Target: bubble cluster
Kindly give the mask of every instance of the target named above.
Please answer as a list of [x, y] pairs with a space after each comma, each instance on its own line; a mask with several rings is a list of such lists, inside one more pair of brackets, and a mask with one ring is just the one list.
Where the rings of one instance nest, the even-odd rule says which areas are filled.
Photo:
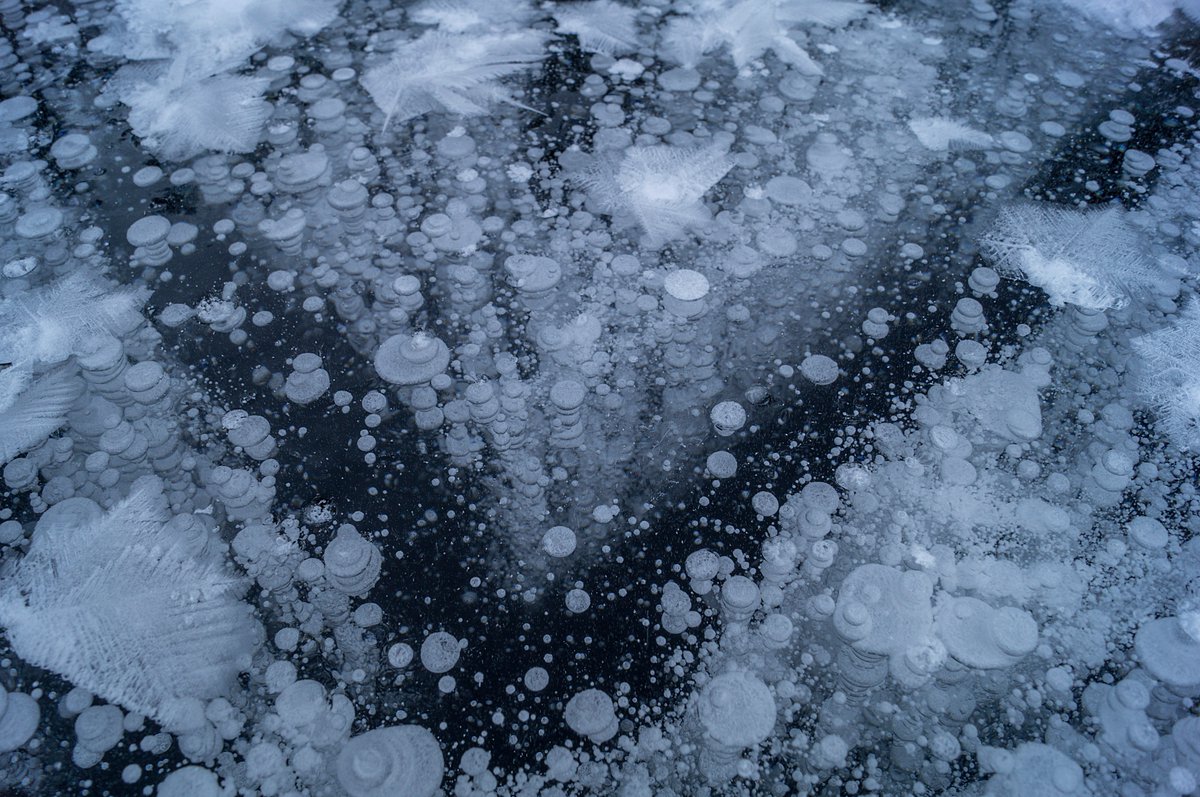
[[1188, 795], [1200, 784], [1200, 602], [1196, 457], [1200, 449], [1200, 302], [1195, 295], [1200, 202], [1193, 2], [842, 0], [594, 0], [488, 3], [477, 0], [91, 0], [53, 4], [0, 0], [0, 787], [3, 794], [641, 796], [743, 794]]

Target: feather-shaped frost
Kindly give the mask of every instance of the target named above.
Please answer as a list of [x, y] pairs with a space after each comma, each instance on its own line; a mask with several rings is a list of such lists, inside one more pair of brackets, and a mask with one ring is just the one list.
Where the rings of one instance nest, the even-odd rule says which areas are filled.
[[256, 147], [262, 130], [273, 109], [262, 96], [269, 84], [269, 79], [237, 75], [219, 75], [198, 80], [188, 78], [173, 69], [171, 74], [154, 83], [142, 84], [126, 93], [123, 101], [130, 107], [129, 124], [145, 145], [165, 159], [185, 160], [208, 151], [249, 153]]
[[32, 380], [32, 365], [27, 361], [11, 365], [0, 366], [0, 411], [5, 410], [13, 405], [19, 395], [28, 387]]
[[1174, 324], [1134, 340], [1133, 347], [1139, 357], [1141, 376], [1141, 391], [1158, 415], [1159, 428], [1177, 445], [1186, 450], [1200, 451], [1200, 302], [1193, 300], [1183, 310]]
[[246, 582], [234, 574], [219, 547], [198, 556], [185, 540], [177, 539], [166, 523], [170, 515], [160, 487], [144, 479], [125, 500], [106, 513], [85, 498], [42, 519], [35, 530], [28, 553], [5, 578], [0, 593], [0, 623], [20, 658], [55, 672], [104, 699], [170, 724], [173, 708], [186, 698], [206, 700], [228, 693], [239, 671], [247, 667], [262, 630], [248, 605], [239, 600]]
[[[714, 21], [716, 38], [727, 47], [736, 66], [740, 68], [761, 57], [769, 50], [775, 50], [782, 60], [789, 63], [797, 58], [796, 50], [801, 49], [787, 35], [786, 29], [777, 18], [775, 4], [770, 0], [741, 0], [716, 17]], [[806, 53], [800, 60], [808, 59]]]
[[1136, 236], [1124, 222], [1122, 210], [1118, 207], [1083, 212], [1042, 205], [1024, 204], [1005, 208], [993, 228], [981, 241], [983, 254], [998, 272], [1006, 276], [1020, 278], [1045, 291], [1052, 306], [1069, 304], [1092, 309], [1118, 308], [1127, 304], [1134, 291], [1152, 278], [1151, 265], [1138, 251]]
[[456, 115], [473, 116], [486, 114], [494, 102], [516, 103], [500, 80], [531, 69], [545, 57], [545, 34], [535, 31], [477, 34], [454, 34], [435, 30], [427, 32], [418, 39], [399, 46], [390, 60], [367, 71], [361, 83], [386, 116], [384, 128], [394, 119], [404, 121], [435, 110], [443, 110]]
[[583, 182], [591, 197], [603, 211], [611, 214], [630, 213], [654, 241], [663, 241], [678, 237], [688, 229], [706, 223], [711, 216], [701, 199], [733, 166], [725, 150], [717, 146], [701, 147], [660, 146], [643, 147], [635, 146], [627, 149], [618, 161], [601, 164], [585, 177]]
[[57, 363], [81, 351], [80, 346], [87, 338], [103, 334], [123, 334], [142, 321], [141, 308], [150, 294], [146, 289], [116, 289], [85, 273], [76, 272], [47, 287], [7, 298], [0, 303], [0, 363]]
[[687, 68], [695, 67], [707, 53], [716, 48], [719, 43], [715, 37], [713, 28], [701, 18], [694, 16], [677, 16], [668, 20], [664, 27], [660, 44], [660, 50], [663, 58]]
[[771, 51], [782, 61], [804, 74], [821, 75], [824, 71], [791, 36], [791, 28], [807, 25], [839, 27], [864, 15], [870, 7], [863, 4], [836, 0], [793, 0], [781, 3], [776, 0], [709, 0], [697, 4], [692, 14], [670, 20], [665, 29], [662, 45], [664, 54], [685, 66], [694, 66], [702, 56], [719, 49], [726, 49], [739, 70]]
[[193, 76], [205, 77], [238, 65], [264, 45], [279, 41], [289, 33], [304, 36], [314, 35], [337, 18], [340, 0], [121, 0], [116, 4], [124, 30], [117, 34], [124, 46], [124, 55], [136, 59], [176, 56], [189, 60]]
[[985, 132], [974, 129], [963, 123], [949, 118], [934, 117], [912, 118], [907, 125], [924, 147], [931, 150], [944, 152], [952, 150], [977, 149], [988, 148], [994, 144], [994, 138]]
[[849, 0], [784, 0], [778, 4], [776, 13], [779, 20], [791, 25], [817, 25], [833, 29], [837, 29], [865, 16], [871, 7], [865, 3], [853, 2]]
[[21, 392], [0, 410], [0, 465], [5, 464], [20, 454], [39, 445], [66, 422], [68, 411], [83, 391], [83, 384], [76, 374], [76, 368], [72, 366], [59, 368], [39, 378], [29, 387]]
[[558, 32], [577, 36], [582, 50], [614, 55], [636, 51], [638, 44], [636, 20], [638, 9], [608, 0], [590, 0], [590, 2], [575, 2], [556, 7], [553, 12]]
[[409, 9], [408, 16], [412, 21], [422, 25], [435, 26], [444, 32], [453, 33], [492, 31], [525, 25], [532, 20], [533, 12], [525, 0], [516, 0], [499, 4], [489, 0], [423, 0]]

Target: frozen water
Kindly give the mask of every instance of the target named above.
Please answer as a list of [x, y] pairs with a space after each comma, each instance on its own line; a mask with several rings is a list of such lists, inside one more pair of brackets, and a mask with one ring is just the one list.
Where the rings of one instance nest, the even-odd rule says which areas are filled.
[[548, 2], [325, 0], [0, 0], [0, 794], [547, 797], [773, 795], [1189, 795], [1200, 782], [1200, 548], [1197, 246], [1200, 242], [1195, 3], [1188, 1], [555, 0]]

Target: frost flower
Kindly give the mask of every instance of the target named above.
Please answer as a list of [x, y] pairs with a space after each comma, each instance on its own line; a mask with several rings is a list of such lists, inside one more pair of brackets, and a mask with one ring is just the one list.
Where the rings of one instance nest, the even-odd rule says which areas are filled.
[[686, 230], [706, 223], [711, 217], [701, 198], [732, 168], [732, 162], [723, 148], [717, 146], [699, 147], [669, 146], [629, 147], [618, 161], [599, 165], [583, 180], [589, 194], [602, 211], [615, 215], [629, 213], [654, 241], [663, 241], [680, 237]]
[[476, 34], [455, 34], [433, 29], [415, 40], [399, 46], [389, 60], [367, 71], [362, 78], [362, 84], [378, 107], [386, 114], [385, 128], [393, 120], [404, 121], [437, 109], [463, 116], [485, 115], [494, 102], [517, 104], [500, 80], [531, 69], [545, 57], [545, 34], [534, 31]]

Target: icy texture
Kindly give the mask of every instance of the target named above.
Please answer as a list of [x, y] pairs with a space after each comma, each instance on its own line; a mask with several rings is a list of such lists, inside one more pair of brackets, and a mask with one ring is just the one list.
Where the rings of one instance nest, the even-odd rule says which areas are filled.
[[48, 373], [17, 394], [9, 396], [0, 413], [0, 464], [7, 463], [16, 456], [43, 442], [52, 433], [65, 423], [68, 411], [83, 391], [83, 386], [71, 367], [62, 367]]
[[232, 572], [219, 547], [199, 557], [186, 540], [173, 537], [164, 497], [156, 484], [139, 483], [127, 498], [106, 512], [82, 497], [39, 521], [28, 552], [6, 579], [0, 598], [0, 623], [20, 656], [127, 708], [168, 723], [176, 719], [180, 700], [208, 699], [228, 694], [238, 672], [247, 668], [261, 631], [248, 606], [239, 600], [245, 583]]
[[637, 9], [611, 0], [584, 0], [583, 2], [565, 3], [554, 11], [558, 33], [575, 35], [584, 50], [614, 55], [636, 51], [638, 40], [636, 23]]
[[618, 162], [598, 165], [583, 183], [600, 209], [612, 214], [630, 214], [654, 241], [661, 242], [681, 236], [690, 228], [705, 224], [711, 218], [702, 198], [733, 166], [721, 147], [695, 148], [657, 146], [629, 148]]
[[142, 84], [125, 95], [124, 100], [130, 107], [130, 125], [146, 146], [173, 160], [183, 160], [208, 151], [243, 153], [253, 151], [272, 108], [262, 97], [267, 80], [237, 75], [221, 75], [195, 80], [172, 72], [152, 84]]
[[454, 34], [430, 30], [414, 41], [402, 44], [388, 61], [375, 66], [362, 76], [363, 86], [385, 116], [384, 129], [393, 121], [405, 121], [437, 109], [463, 116], [484, 115], [495, 102], [516, 103], [511, 93], [499, 80], [534, 68], [544, 57], [544, 36], [534, 30], [488, 34]]
[[983, 250], [995, 269], [1006, 276], [1017, 276], [1044, 290], [1053, 305], [1070, 304], [1094, 310], [1118, 308], [1128, 303], [1131, 292], [1138, 290], [1152, 277], [1153, 266], [1137, 249], [1133, 233], [1125, 226], [1120, 207], [1081, 212], [1047, 206], [1021, 205], [1004, 209], [994, 229], [982, 239]]
[[143, 288], [113, 290], [85, 273], [76, 272], [46, 287], [0, 300], [0, 355], [6, 363], [27, 364], [51, 364], [60, 362], [72, 355], [82, 353], [81, 347], [92, 337], [106, 333], [121, 332], [141, 321], [140, 309], [150, 293]]
[[1200, 201], [1191, 23], [1172, 4], [899, 0], [877, 6], [840, 0], [682, 0], [545, 2], [321, 0], [93, 0], [51, 5], [0, 1], [0, 350], [0, 793], [521, 797], [748, 795], [1189, 795], [1200, 777], [1200, 634], [1196, 252]]

